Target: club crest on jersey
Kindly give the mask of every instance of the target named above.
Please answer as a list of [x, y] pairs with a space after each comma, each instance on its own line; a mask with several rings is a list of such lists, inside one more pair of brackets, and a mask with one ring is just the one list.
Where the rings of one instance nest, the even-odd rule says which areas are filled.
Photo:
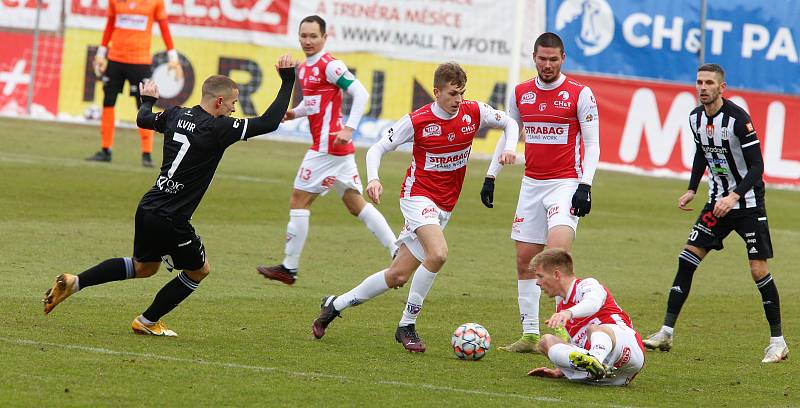
[[714, 125], [712, 124], [707, 124], [706, 127], [706, 133], [709, 137], [713, 136], [714, 130]]
[[728, 134], [728, 130], [727, 128], [723, 128], [721, 132], [721, 139], [724, 140], [728, 140], [729, 138]]
[[520, 99], [520, 104], [535, 104], [536, 100], [536, 93], [529, 91], [522, 95]]
[[754, 127], [751, 122], [749, 122], [745, 124], [745, 126], [748, 132], [754, 132]]
[[454, 132], [450, 132], [447, 137], [448, 141], [452, 142], [455, 138], [456, 136]]
[[541, 111], [545, 111], [547, 107], [547, 104], [545, 103], [541, 103], [539, 106], [539, 110]]
[[442, 133], [440, 125], [433, 123], [435, 124], [430, 124], [426, 126], [423, 130], [422, 135], [422, 137], [441, 136]]

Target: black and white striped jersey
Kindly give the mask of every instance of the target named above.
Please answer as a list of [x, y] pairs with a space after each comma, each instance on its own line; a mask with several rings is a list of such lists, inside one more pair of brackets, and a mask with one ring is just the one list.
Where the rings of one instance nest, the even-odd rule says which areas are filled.
[[723, 98], [723, 105], [717, 113], [710, 117], [706, 113], [702, 104], [690, 113], [689, 121], [697, 150], [692, 173], [693, 177], [689, 187], [695, 191], [704, 170], [702, 157], [708, 170], [709, 202], [714, 202], [734, 192], [740, 195], [740, 199], [733, 209], [764, 207], [763, 160], [761, 156], [760, 144], [750, 117], [746, 111], [729, 100]]

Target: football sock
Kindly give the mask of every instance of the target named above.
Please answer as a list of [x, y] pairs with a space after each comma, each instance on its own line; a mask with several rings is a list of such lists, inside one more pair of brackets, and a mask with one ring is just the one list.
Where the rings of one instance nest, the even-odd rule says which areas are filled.
[[151, 153], [153, 146], [153, 130], [138, 128], [141, 141], [141, 149], [142, 153]]
[[780, 309], [780, 304], [778, 291], [772, 276], [768, 273], [765, 277], [755, 282], [757, 287], [761, 294], [762, 302], [766, 317], [770, 327], [771, 337], [778, 337], [782, 336]]
[[132, 259], [128, 257], [124, 258], [114, 258], [106, 260], [93, 267], [86, 270], [78, 275], [79, 285], [79, 289], [109, 282], [135, 278], [135, 273]]
[[689, 294], [694, 273], [701, 261], [699, 257], [685, 248], [679, 255], [678, 266], [678, 270], [669, 293], [667, 306], [667, 310], [664, 321], [664, 326], [674, 327], [681, 309]]
[[536, 334], [540, 333], [539, 324], [539, 300], [541, 292], [541, 288], [536, 283], [536, 279], [530, 279], [526, 280], [518, 280], [518, 301], [522, 325], [524, 334], [532, 333]]
[[113, 106], [108, 107], [103, 107], [101, 119], [101, 145], [104, 150], [112, 148], [113, 143], [114, 134], [115, 116], [115, 111]]
[[291, 209], [289, 213], [290, 220], [287, 226], [287, 237], [285, 247], [285, 257], [282, 264], [288, 269], [293, 270], [297, 269], [299, 265], [299, 260], [307, 237], [309, 226], [310, 210], [306, 209]]
[[388, 269], [384, 269], [369, 276], [365, 279], [357, 286], [334, 300], [333, 305], [338, 312], [352, 306], [356, 306], [381, 294], [389, 290], [389, 287], [386, 282], [385, 273]]
[[392, 231], [388, 223], [381, 213], [371, 204], [368, 202], [357, 216], [378, 239], [384, 247], [388, 249], [391, 257], [397, 249], [396, 243], [396, 237]]
[[399, 326], [405, 326], [416, 323], [416, 320], [422, 308], [424, 300], [433, 284], [437, 274], [430, 271], [421, 264], [417, 269], [413, 276], [405, 309], [403, 311]]
[[169, 282], [158, 292], [149, 308], [141, 315], [151, 322], [156, 322], [172, 310], [192, 293], [198, 287], [199, 283], [192, 280], [182, 270], [178, 276]]
[[661, 331], [666, 333], [670, 336], [673, 336], [674, 332], [674, 328], [669, 326], [662, 326]]
[[588, 354], [590, 354], [598, 359], [602, 363], [613, 348], [613, 344], [610, 336], [606, 333], [598, 330], [593, 333], [590, 337], [591, 347]]
[[[569, 354], [574, 351], [579, 350], [575, 347], [567, 344], [559, 343], [551, 346], [548, 351], [548, 357], [557, 367], [562, 368], [567, 368], [574, 369], [569, 358]], [[585, 353], [585, 350], [580, 349], [581, 351]]]
[[785, 340], [783, 336], [778, 336], [780, 337], [770, 337], [770, 343], [773, 344], [777, 344], [786, 345]]
[[144, 317], [144, 316], [141, 315], [138, 317], [140, 321], [146, 325], [151, 326], [155, 324], [156, 322], [151, 321]]

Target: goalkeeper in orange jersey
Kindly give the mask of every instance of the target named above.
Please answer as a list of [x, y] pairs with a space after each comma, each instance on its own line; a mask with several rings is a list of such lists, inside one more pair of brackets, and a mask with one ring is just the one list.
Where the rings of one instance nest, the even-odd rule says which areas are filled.
[[[102, 80], [104, 95], [101, 123], [101, 150], [86, 159], [90, 161], [111, 162], [115, 119], [115, 112], [114, 108], [118, 94], [122, 92], [125, 81], [129, 84], [129, 94], [135, 98], [138, 108], [140, 103], [138, 84], [152, 75], [151, 65], [152, 59], [150, 52], [153, 22], [157, 21], [168, 53], [169, 69], [177, 79], [182, 78], [183, 74], [177, 52], [174, 48], [163, 0], [113, 0], [108, 3], [108, 17], [101, 44], [96, 53], [93, 64], [95, 75]], [[142, 166], [153, 167], [151, 155], [153, 142], [153, 131], [139, 128], [139, 133], [141, 138]]]

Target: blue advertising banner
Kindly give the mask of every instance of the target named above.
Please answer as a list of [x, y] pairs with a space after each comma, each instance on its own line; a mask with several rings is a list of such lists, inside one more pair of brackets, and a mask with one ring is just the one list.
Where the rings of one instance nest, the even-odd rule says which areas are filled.
[[[546, 29], [560, 35], [564, 41], [567, 55], [565, 71], [596, 73], [694, 83], [700, 47], [700, 0], [678, 0], [674, 1], [652, 0], [633, 1], [617, 0], [548, 0]], [[800, 1], [786, 0], [756, 2], [749, 0], [707, 0], [705, 62], [719, 63], [726, 70], [728, 86], [773, 93], [800, 94], [800, 64], [797, 47], [800, 43]]]

